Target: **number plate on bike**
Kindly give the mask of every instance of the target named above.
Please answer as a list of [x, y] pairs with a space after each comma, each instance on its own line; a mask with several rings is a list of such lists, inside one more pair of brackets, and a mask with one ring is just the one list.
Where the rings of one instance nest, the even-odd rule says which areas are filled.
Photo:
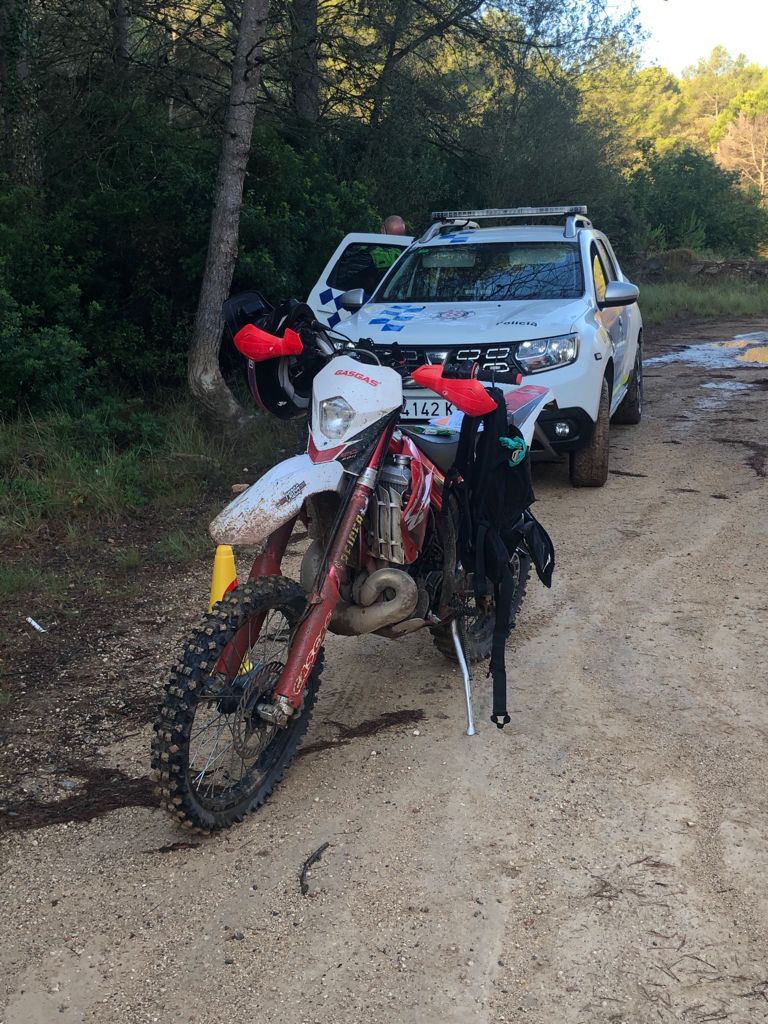
[[406, 391], [404, 397], [403, 411], [401, 415], [401, 420], [416, 421], [427, 421], [431, 419], [450, 416], [454, 409], [453, 404], [425, 390], [417, 392]]

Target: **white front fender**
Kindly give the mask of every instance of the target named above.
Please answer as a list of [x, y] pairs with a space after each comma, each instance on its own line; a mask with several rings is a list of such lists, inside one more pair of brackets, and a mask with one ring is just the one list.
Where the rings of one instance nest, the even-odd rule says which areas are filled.
[[315, 464], [306, 453], [288, 459], [275, 466], [227, 506], [210, 525], [209, 532], [216, 544], [252, 544], [264, 542], [274, 531], [298, 513], [307, 497], [322, 492], [333, 491], [341, 493], [343, 488], [343, 468], [339, 462], [331, 461]]

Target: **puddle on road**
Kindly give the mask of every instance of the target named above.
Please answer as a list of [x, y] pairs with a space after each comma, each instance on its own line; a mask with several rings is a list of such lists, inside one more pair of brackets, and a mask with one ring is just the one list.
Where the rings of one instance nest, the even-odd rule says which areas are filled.
[[644, 360], [644, 367], [673, 362], [684, 362], [708, 369], [732, 369], [741, 366], [753, 366], [758, 367], [768, 365], [768, 331], [759, 331], [742, 335], [738, 335], [731, 339], [724, 341], [694, 344], [667, 354]]
[[734, 380], [721, 380], [723, 381], [711, 382], [706, 383], [700, 386], [709, 389], [736, 392], [747, 391], [753, 388], [752, 384]]
[[729, 395], [753, 391], [759, 386], [755, 383], [749, 383], [733, 379], [727, 379], [704, 383], [700, 385], [702, 389], [707, 389], [711, 394], [696, 400], [696, 407], [700, 409], [715, 409], [726, 403]]

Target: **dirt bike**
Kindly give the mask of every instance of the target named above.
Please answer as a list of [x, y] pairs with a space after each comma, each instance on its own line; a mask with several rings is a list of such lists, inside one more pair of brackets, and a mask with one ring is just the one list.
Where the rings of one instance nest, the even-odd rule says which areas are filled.
[[[505, 398], [509, 416], [529, 447], [537, 415], [552, 397], [549, 389], [521, 383], [520, 374], [426, 365], [409, 373], [401, 360], [383, 366], [374, 346], [337, 349], [330, 334], [314, 322], [299, 332], [285, 327], [281, 338], [249, 322], [234, 334], [234, 343], [252, 367], [264, 360], [308, 360], [313, 369], [306, 450], [277, 464], [227, 506], [209, 528], [218, 544], [262, 546], [247, 577], [217, 603], [187, 643], [165, 687], [153, 743], [153, 766], [162, 804], [186, 826], [206, 832], [230, 826], [261, 805], [281, 779], [306, 732], [320, 685], [326, 631], [351, 637], [372, 633], [395, 640], [418, 630], [429, 630], [439, 653], [458, 662], [464, 679], [468, 735], [475, 733], [468, 664], [490, 656], [495, 621], [494, 594], [477, 600], [472, 574], [463, 567], [459, 552], [460, 506], [445, 484], [456, 454], [459, 432], [447, 426], [421, 427], [401, 421], [404, 381], [428, 387], [467, 415], [487, 413], [490, 399], [483, 383], [512, 385]], [[523, 598], [532, 560], [522, 535], [508, 556], [512, 582], [507, 633]], [[297, 581], [281, 575], [281, 566], [292, 532], [300, 522], [310, 536]]]

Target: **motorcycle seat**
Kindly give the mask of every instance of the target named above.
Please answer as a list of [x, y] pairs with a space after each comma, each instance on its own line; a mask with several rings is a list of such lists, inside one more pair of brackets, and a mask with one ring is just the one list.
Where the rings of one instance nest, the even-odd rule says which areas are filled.
[[459, 431], [451, 431], [450, 434], [425, 433], [415, 427], [407, 427], [401, 424], [400, 429], [403, 434], [408, 436], [421, 451], [443, 472], [447, 472], [453, 464], [457, 452], [459, 437]]

